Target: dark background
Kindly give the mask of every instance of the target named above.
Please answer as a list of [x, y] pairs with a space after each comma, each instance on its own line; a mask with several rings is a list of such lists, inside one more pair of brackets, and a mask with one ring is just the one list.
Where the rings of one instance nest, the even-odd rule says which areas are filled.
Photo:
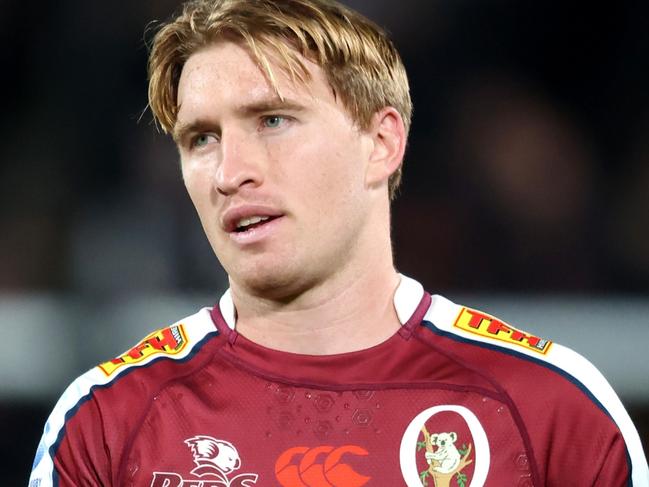
[[[608, 3], [504, 0], [347, 1], [391, 31], [410, 75], [415, 112], [401, 193], [392, 210], [395, 251], [398, 270], [416, 277], [434, 292], [584, 296], [632, 296], [647, 299], [649, 280], [649, 3], [626, 1]], [[146, 50], [144, 31], [149, 21], [166, 19], [179, 3], [168, 0], [28, 2], [5, 0], [0, 4], [0, 53], [3, 90], [0, 124], [0, 296], [44, 295], [105, 303], [116, 296], [149, 293], [208, 293], [214, 296], [225, 286], [224, 276], [208, 246], [181, 183], [176, 152], [168, 139], [156, 132], [146, 105]], [[0, 391], [2, 485], [25, 485], [36, 444], [55, 397], [4, 397]], [[649, 435], [649, 404], [627, 404], [647, 446]]]

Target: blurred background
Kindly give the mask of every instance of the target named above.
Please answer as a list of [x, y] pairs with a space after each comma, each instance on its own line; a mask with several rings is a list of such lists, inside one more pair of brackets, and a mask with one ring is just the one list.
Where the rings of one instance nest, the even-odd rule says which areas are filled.
[[[349, 4], [389, 29], [409, 70], [415, 111], [401, 194], [395, 203], [393, 227], [398, 270], [418, 278], [431, 291], [495, 314], [523, 328], [571, 346], [596, 364], [616, 388], [637, 425], [646, 448], [649, 441], [649, 366], [645, 360], [649, 337], [649, 2], [625, 1], [607, 3], [509, 0], [348, 0]], [[65, 386], [86, 368], [117, 355], [152, 330], [214, 303], [226, 286], [226, 279], [209, 247], [181, 183], [177, 156], [171, 141], [156, 132], [146, 108], [146, 50], [144, 30], [150, 21], [167, 19], [180, 3], [169, 0], [27, 2], [4, 0], [0, 3], [0, 26], [4, 116], [0, 117], [0, 418], [0, 468], [3, 486], [25, 485], [45, 419]]]

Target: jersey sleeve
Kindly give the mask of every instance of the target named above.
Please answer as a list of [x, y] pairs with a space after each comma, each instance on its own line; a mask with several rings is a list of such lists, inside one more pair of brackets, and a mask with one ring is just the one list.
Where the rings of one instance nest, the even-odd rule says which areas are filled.
[[[573, 471], [582, 470], [593, 486], [622, 486], [649, 487], [649, 471], [639, 435], [620, 399], [600, 371], [588, 360], [576, 352], [558, 344], [553, 344], [554, 349], [548, 354], [546, 365], [565, 381], [570, 383], [576, 392], [562, 401], [566, 406], [558, 409], [556, 424], [564, 426], [554, 434], [556, 438], [563, 438], [565, 442], [564, 448], [555, 448], [552, 457], [555, 461], [550, 462], [549, 477], [554, 479], [556, 485], [562, 485], [562, 478], [565, 479], [565, 471], [562, 467], [561, 456], [570, 456], [575, 464], [584, 463]], [[563, 397], [555, 398], [560, 405]]]
[[211, 320], [208, 307], [195, 314], [150, 334], [119, 357], [101, 364], [82, 375], [67, 388], [55, 406], [46, 424], [36, 454], [30, 478], [29, 487], [108, 486], [121, 484], [120, 475], [127, 474], [121, 471], [123, 456], [128, 449], [130, 434], [137, 429], [142, 412], [155, 392], [176, 374], [187, 373], [193, 365], [188, 365], [188, 360], [196, 355], [195, 350], [217, 333]]
[[30, 478], [29, 487], [70, 486], [111, 486], [110, 471], [110, 450], [106, 440], [105, 430], [101, 411], [92, 394], [92, 377], [96, 372], [92, 370], [79, 378], [69, 386], [59, 400], [48, 419], [37, 450]]
[[629, 473], [628, 469], [631, 462], [628, 456], [627, 449], [624, 439], [621, 434], [617, 434], [612, 440], [610, 445], [602, 449], [600, 453], [600, 460], [596, 467], [600, 467], [593, 485], [595, 487], [608, 487], [606, 486], [619, 487], [636, 486], [638, 487], [649, 486], [649, 478], [646, 473], [643, 474], [641, 471]]

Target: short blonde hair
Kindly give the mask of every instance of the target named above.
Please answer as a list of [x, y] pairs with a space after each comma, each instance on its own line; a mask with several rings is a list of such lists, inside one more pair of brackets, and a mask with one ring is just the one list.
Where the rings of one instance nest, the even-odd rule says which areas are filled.
[[[398, 52], [385, 32], [378, 26], [358, 13], [330, 0], [193, 0], [184, 4], [181, 13], [160, 28], [154, 37], [149, 59], [149, 104], [156, 120], [167, 134], [172, 132], [178, 116], [177, 91], [182, 68], [189, 57], [206, 46], [225, 38], [245, 43], [280, 96], [268, 55], [279, 62], [275, 64], [293, 79], [305, 83], [309, 78], [309, 73], [299, 56], [314, 62], [323, 70], [332, 89], [361, 129], [368, 128], [375, 113], [387, 106], [393, 106], [400, 114], [408, 134], [412, 112], [412, 106], [406, 72]], [[401, 167], [389, 179], [389, 196], [393, 198], [401, 178]]]

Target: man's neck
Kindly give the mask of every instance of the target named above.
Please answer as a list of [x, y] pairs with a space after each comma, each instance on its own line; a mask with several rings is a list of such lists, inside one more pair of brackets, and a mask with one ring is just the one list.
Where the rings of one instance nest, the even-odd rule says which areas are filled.
[[389, 259], [384, 267], [342, 272], [304, 293], [290, 303], [259, 299], [241, 292], [236, 287], [232, 287], [233, 298], [237, 311], [237, 332], [256, 343], [277, 350], [303, 354], [320, 355], [343, 353], [370, 348], [386, 340], [396, 332], [400, 325], [393, 303], [394, 294], [400, 280]]

